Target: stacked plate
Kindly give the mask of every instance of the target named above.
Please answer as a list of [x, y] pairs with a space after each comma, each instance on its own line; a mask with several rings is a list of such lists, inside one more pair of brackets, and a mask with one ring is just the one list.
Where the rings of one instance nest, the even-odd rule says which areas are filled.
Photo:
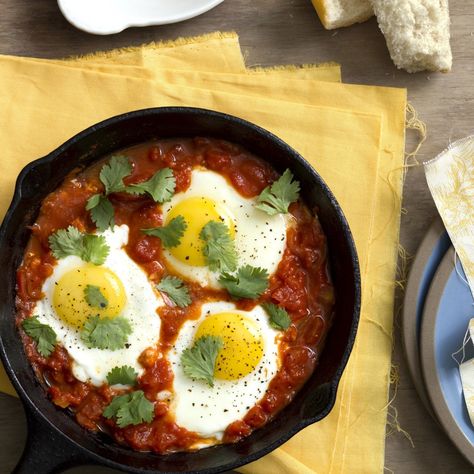
[[[428, 410], [444, 429], [449, 437], [465, 457], [474, 465], [474, 428], [471, 423], [463, 396], [458, 364], [452, 356], [462, 347], [469, 321], [474, 315], [474, 302], [460, 263], [457, 259], [450, 240], [441, 220], [436, 220], [428, 231], [416, 255], [409, 277], [404, 300], [402, 329], [405, 353], [413, 381], [420, 397]], [[466, 344], [465, 360], [473, 357], [472, 343]], [[462, 351], [456, 357], [460, 362]]]

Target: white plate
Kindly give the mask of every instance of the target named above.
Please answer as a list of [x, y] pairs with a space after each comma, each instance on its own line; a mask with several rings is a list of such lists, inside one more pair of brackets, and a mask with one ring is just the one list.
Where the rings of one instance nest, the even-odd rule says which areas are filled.
[[58, 0], [59, 8], [68, 21], [78, 28], [90, 33], [103, 35], [117, 33], [131, 26], [141, 26], [158, 25], [179, 22], [199, 15], [220, 4], [224, 0]]

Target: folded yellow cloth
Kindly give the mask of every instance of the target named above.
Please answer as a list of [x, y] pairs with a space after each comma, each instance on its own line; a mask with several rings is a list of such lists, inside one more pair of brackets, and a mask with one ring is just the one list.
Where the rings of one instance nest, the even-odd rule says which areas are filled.
[[[214, 109], [240, 116], [271, 130], [301, 152], [321, 174], [335, 193], [351, 224], [360, 256], [363, 281], [363, 304], [361, 322], [355, 348], [341, 382], [335, 407], [326, 419], [304, 430], [279, 449], [242, 470], [247, 473], [274, 473], [379, 472], [383, 469], [384, 439], [391, 346], [393, 292], [400, 207], [404, 138], [404, 120], [406, 96], [404, 90], [336, 84], [341, 79], [338, 65], [327, 65], [320, 68], [262, 70], [245, 72], [236, 35], [218, 34], [174, 44], [156, 45], [63, 62], [0, 57], [0, 138], [4, 151], [0, 158], [4, 172], [0, 178], [0, 218], [4, 213], [10, 200], [15, 179], [21, 168], [30, 161], [46, 154], [74, 134], [95, 122], [116, 114], [139, 108], [170, 105], [187, 105]], [[0, 373], [0, 390], [11, 390]]]

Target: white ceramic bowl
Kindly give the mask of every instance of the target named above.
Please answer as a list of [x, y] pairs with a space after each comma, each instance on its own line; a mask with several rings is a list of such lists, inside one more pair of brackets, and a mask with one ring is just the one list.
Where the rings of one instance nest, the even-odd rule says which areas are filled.
[[58, 0], [59, 8], [68, 21], [78, 28], [90, 33], [103, 35], [117, 33], [131, 26], [143, 26], [167, 24], [182, 21], [199, 15], [220, 4], [224, 0]]

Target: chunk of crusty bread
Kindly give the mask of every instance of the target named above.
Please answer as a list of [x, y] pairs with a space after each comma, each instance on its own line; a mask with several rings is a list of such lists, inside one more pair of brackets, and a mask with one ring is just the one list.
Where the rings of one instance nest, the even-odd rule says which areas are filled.
[[450, 45], [450, 25], [448, 0], [371, 0], [380, 28], [384, 34], [391, 57], [397, 67], [405, 69], [409, 72], [416, 72], [424, 70], [448, 72], [451, 68], [452, 62], [452, 55]]
[[311, 0], [324, 27], [329, 30], [337, 28], [351, 25], [355, 23], [365, 21], [373, 15], [373, 9], [369, 1], [370, 0]]

